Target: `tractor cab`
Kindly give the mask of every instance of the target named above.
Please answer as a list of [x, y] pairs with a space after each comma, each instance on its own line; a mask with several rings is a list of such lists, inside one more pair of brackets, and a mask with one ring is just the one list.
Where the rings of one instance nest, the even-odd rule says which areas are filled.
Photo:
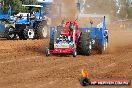
[[[29, 14], [27, 14], [27, 20], [35, 20], [33, 19], [39, 20], [43, 18], [43, 16], [41, 12], [41, 8], [43, 8], [43, 6], [41, 5], [23, 5], [21, 6], [28, 7]], [[36, 10], [37, 11], [33, 11], [34, 7]]]

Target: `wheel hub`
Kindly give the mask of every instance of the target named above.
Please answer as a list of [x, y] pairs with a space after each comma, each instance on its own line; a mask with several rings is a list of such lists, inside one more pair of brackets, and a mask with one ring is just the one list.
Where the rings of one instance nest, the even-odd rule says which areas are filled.
[[29, 29], [28, 33], [28, 37], [31, 39], [35, 38], [34, 37], [34, 33], [33, 29]]

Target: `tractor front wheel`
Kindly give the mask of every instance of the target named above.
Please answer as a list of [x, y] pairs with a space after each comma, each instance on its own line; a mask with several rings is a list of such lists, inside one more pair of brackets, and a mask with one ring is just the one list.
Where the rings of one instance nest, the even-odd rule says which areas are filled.
[[50, 55], [48, 47], [47, 49], [46, 47], [45, 52], [46, 56], [48, 57]]
[[16, 34], [14, 32], [14, 27], [9, 27], [9, 29], [8, 27], [6, 31], [7, 33], [7, 39], [10, 40], [14, 40], [16, 38]]

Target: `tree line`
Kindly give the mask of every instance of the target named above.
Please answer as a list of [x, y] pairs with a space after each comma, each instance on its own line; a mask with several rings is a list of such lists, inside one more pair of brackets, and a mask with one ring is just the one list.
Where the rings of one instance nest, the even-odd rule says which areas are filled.
[[[9, 7], [10, 6], [11, 6], [15, 14], [16, 13], [22, 12], [26, 12], [29, 10], [27, 8], [22, 6], [22, 4], [27, 4], [25, 5], [32, 4], [37, 4], [36, 0], [0, 0], [1, 5], [0, 6], [3, 12], [6, 13], [7, 13], [7, 11]], [[122, 3], [123, 3], [122, 6], [123, 7], [119, 10], [121, 10], [119, 14], [116, 15], [120, 18], [131, 18], [132, 20], [132, 0], [119, 0], [121, 4]], [[116, 3], [114, 4], [113, 2], [112, 9], [115, 10], [119, 8], [117, 7], [116, 7]], [[115, 2], [117, 0], [110, 0]], [[114, 8], [115, 6], [116, 8]]]
[[0, 0], [1, 4], [1, 8], [4, 13], [7, 13], [8, 10], [10, 6], [11, 6], [14, 13], [25, 12], [29, 11], [28, 10], [27, 8], [22, 6], [22, 4], [27, 4], [25, 5], [32, 4], [37, 4], [36, 0]]

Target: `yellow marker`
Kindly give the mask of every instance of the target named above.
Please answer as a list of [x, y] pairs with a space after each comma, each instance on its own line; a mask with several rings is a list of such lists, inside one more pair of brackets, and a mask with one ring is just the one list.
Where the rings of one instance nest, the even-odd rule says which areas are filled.
[[88, 33], [92, 32], [90, 31], [92, 30], [88, 30]]
[[86, 32], [90, 33], [92, 31], [90, 30], [86, 30]]
[[88, 72], [85, 72], [83, 68], [82, 71], [83, 72], [81, 72], [83, 77], [89, 77], [89, 76]]

